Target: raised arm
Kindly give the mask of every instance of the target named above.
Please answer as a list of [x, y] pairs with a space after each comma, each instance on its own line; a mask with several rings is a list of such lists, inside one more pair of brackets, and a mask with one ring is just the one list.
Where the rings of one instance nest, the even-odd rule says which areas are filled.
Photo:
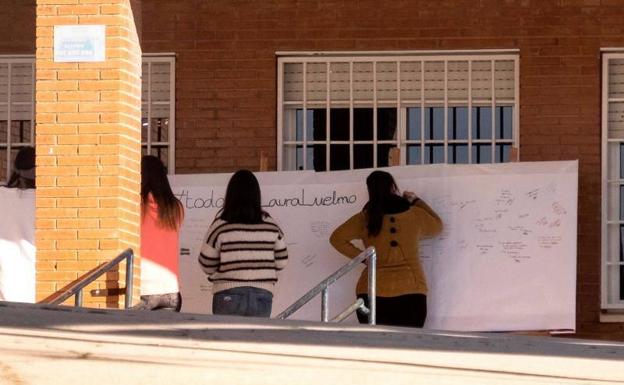
[[417, 199], [413, 202], [413, 206], [420, 208], [426, 214], [421, 216], [421, 220], [422, 224], [421, 229], [421, 236], [426, 238], [427, 237], [433, 237], [437, 235], [441, 232], [443, 228], [443, 224], [441, 219], [433, 209], [429, 206], [421, 199]]
[[[426, 238], [428, 237], [432, 237], [438, 234], [442, 231], [443, 225], [441, 218], [426, 203], [412, 192], [410, 191], [405, 191], [402, 196], [409, 201], [411, 205], [420, 209], [415, 211], [418, 213], [421, 224], [421, 236]], [[422, 211], [424, 211], [424, 216], [422, 212]]]

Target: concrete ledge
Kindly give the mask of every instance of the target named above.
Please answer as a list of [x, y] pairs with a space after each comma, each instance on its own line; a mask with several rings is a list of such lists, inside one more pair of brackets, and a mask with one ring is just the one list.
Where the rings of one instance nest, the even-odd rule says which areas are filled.
[[600, 322], [603, 323], [624, 323], [624, 313], [600, 313]]
[[450, 333], [399, 328], [329, 325], [309, 322], [281, 321], [155, 312], [93, 310], [18, 304], [0, 303], [0, 348], [2, 352], [0, 383], [65, 384], [81, 382], [92, 384], [180, 384], [209, 383], [213, 380], [229, 384], [307, 384], [355, 382], [366, 384], [413, 384], [417, 381], [440, 384], [624, 384], [624, 344], [593, 341], [493, 334]]

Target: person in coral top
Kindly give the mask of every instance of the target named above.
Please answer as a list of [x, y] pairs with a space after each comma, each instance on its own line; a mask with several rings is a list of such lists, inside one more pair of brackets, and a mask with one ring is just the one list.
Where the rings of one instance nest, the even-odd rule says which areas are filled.
[[141, 213], [142, 217], [141, 228], [141, 302], [132, 308], [139, 310], [154, 310], [166, 308], [180, 311], [182, 303], [178, 282], [179, 270], [179, 232], [184, 216], [184, 211], [181, 203], [174, 195], [168, 181], [166, 168], [156, 156], [143, 156], [141, 164]]

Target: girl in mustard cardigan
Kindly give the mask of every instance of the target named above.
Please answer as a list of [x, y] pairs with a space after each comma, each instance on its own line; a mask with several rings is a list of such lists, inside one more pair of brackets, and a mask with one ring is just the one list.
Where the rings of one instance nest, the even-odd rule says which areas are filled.
[[[349, 258], [353, 258], [362, 252], [350, 242], [358, 239], [363, 241], [365, 247], [374, 246], [378, 256], [377, 285], [377, 323], [386, 325], [423, 327], [427, 312], [427, 285], [419, 256], [419, 240], [438, 235], [442, 229], [442, 222], [438, 215], [423, 201], [410, 192], [404, 192], [403, 197], [399, 195], [397, 186], [391, 174], [383, 171], [374, 171], [367, 178], [367, 184], [369, 199], [362, 211], [353, 216], [335, 230], [330, 237], [330, 241], [334, 248]], [[368, 307], [367, 284], [367, 269], [360, 276], [356, 289], [357, 297], [363, 299]], [[367, 316], [358, 312], [357, 316], [360, 323], [367, 323]]]

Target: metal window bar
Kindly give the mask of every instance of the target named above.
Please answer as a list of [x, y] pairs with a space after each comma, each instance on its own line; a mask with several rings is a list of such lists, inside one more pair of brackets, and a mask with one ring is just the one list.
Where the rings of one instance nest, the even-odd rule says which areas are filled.
[[330, 75], [331, 71], [330, 66], [330, 62], [327, 62], [325, 71], [326, 93], [326, 114], [325, 118], [326, 120], [325, 124], [326, 132], [326, 150], [325, 154], [326, 172], [331, 170], [331, 131], [331, 110]]
[[373, 61], [372, 71], [373, 99], [373, 169], [378, 167], [378, 130], [378, 108], [377, 71], [377, 61]]
[[329, 322], [329, 295], [328, 288], [332, 284], [365, 261], [368, 261], [368, 288], [369, 308], [365, 307], [364, 301], [359, 299], [334, 318], [333, 317], [332, 322], [339, 322], [343, 320], [358, 309], [362, 309], [368, 316], [370, 325], [376, 325], [376, 265], [377, 257], [374, 247], [370, 247], [314, 287], [276, 317], [279, 319], [285, 319], [289, 317], [314, 298], [321, 292], [321, 318], [322, 322]]
[[[401, 140], [403, 136], [402, 132], [401, 115], [401, 80], [400, 76], [401, 70], [401, 62], [397, 60], [396, 65], [396, 124], [395, 128], [396, 148], [400, 150], [402, 145]], [[390, 151], [388, 154], [388, 166], [392, 166], [390, 164]], [[404, 163], [400, 158], [399, 160], [399, 164]]]
[[126, 266], [125, 309], [131, 308], [132, 302], [133, 280], [133, 269], [134, 255], [132, 249], [126, 249], [114, 259], [102, 265], [80, 280], [71, 285], [68, 289], [51, 302], [52, 305], [59, 305], [66, 301], [70, 297], [75, 296], [75, 307], [82, 307], [83, 297], [83, 289], [103, 275], [110, 271], [125, 260], [126, 262]]
[[[495, 87], [496, 83], [496, 63], [501, 60], [514, 62], [514, 85], [518, 84], [518, 56], [513, 52], [490, 55], [492, 53], [479, 51], [474, 53], [458, 55], [449, 55], [442, 52], [438, 55], [427, 54], [425, 59], [421, 56], [392, 54], [388, 56], [364, 56], [350, 57], [326, 55], [299, 57], [293, 54], [278, 58], [278, 62], [281, 66], [285, 63], [299, 63], [303, 65], [310, 63], [319, 63], [324, 65], [341, 62], [349, 62], [350, 72], [349, 93], [353, 94], [353, 63], [368, 63], [373, 65], [372, 80], [372, 91], [376, 92], [377, 82], [377, 73], [376, 69], [378, 62], [395, 62], [398, 68], [397, 73], [398, 84], [397, 89], [397, 99], [402, 108], [408, 108], [410, 104], [421, 105], [421, 119], [424, 120], [425, 107], [427, 103], [432, 103], [433, 108], [437, 104], [446, 111], [451, 103], [450, 94], [450, 77], [448, 66], [450, 62], [460, 61], [468, 64], [467, 80], [468, 84], [468, 100], [453, 100], [453, 103], [468, 103], [468, 163], [474, 163], [472, 156], [473, 139], [471, 129], [474, 103], [473, 98], [473, 61], [484, 61], [484, 53], [489, 53], [485, 57], [489, 63], [488, 71], [491, 76], [487, 86], [491, 94], [487, 102], [482, 101], [487, 106], [496, 105]], [[424, 79], [424, 63], [437, 62], [444, 63], [444, 90], [445, 98], [438, 100], [425, 100], [424, 91], [426, 87]], [[401, 94], [401, 79], [400, 70], [402, 62], [420, 62], [420, 99], [403, 100]], [[429, 149], [442, 146], [445, 159], [450, 156], [447, 150], [452, 141], [443, 139], [437, 142], [423, 140], [417, 141], [407, 141], [406, 144], [413, 144], [421, 146], [421, 163], [425, 161], [425, 149]], [[475, 149], [490, 144], [490, 158], [495, 159], [496, 143], [494, 136], [495, 132], [492, 128], [492, 138], [477, 139]], [[335, 144], [349, 144], [349, 167], [353, 169], [353, 140], [334, 142], [330, 138], [320, 143], [326, 147]], [[518, 87], [515, 86], [514, 97], [503, 102], [514, 105], [514, 127], [518, 128], [518, 110], [517, 106], [519, 99]], [[280, 113], [284, 112], [284, 107], [288, 105], [301, 105], [302, 101], [284, 101], [283, 98], [278, 98], [278, 105]], [[383, 102], [385, 104], [393, 102], [388, 100], [379, 101], [375, 94], [372, 100], [374, 113], [378, 112], [379, 104]], [[363, 105], [370, 108], [370, 100], [350, 101], [350, 109], [354, 105]], [[325, 100], [315, 101], [318, 106], [334, 105], [328, 96]], [[518, 129], [512, 131], [513, 139], [508, 140], [511, 145], [517, 144], [518, 138]], [[278, 87], [281, 91], [284, 79], [281, 72], [278, 76]], [[278, 135], [283, 134], [283, 118], [278, 124]], [[284, 163], [278, 158], [278, 169], [284, 169]], [[376, 138], [372, 138], [373, 149], [375, 149]], [[445, 126], [445, 138], [450, 135]], [[291, 145], [290, 141], [286, 141], [280, 145]], [[332, 83], [331, 79], [327, 77], [324, 82]], [[307, 82], [304, 78], [303, 84], [304, 90]], [[406, 161], [402, 153], [402, 164]], [[330, 157], [330, 153], [326, 151], [325, 156]], [[420, 129], [426, 129], [422, 123]], [[304, 105], [312, 102], [303, 101]], [[399, 146], [402, 140], [397, 140]], [[353, 123], [352, 116], [349, 121]], [[382, 143], [377, 139], [377, 144]], [[376, 156], [374, 160], [380, 160]], [[393, 144], [398, 144], [395, 140]], [[445, 116], [445, 120], [449, 117]]]
[[[623, 140], [616, 135], [619, 119], [611, 117], [613, 103], [622, 103], [621, 98], [611, 95], [611, 89], [618, 84], [618, 80], [611, 77], [619, 73], [612, 73], [610, 67], [615, 61], [624, 59], [622, 52], [614, 53], [602, 53], [602, 115], [601, 119], [602, 135], [602, 166], [601, 189], [602, 196], [601, 241], [602, 248], [601, 259], [601, 309], [608, 311], [621, 311], [624, 307], [624, 270], [622, 234], [622, 227], [623, 223], [621, 201], [623, 183], [621, 165], [621, 155]], [[618, 189], [612, 192], [614, 188]], [[612, 231], [615, 226], [616, 230]]]
[[11, 137], [12, 115], [12, 106], [13, 106], [11, 98], [12, 92], [12, 64], [8, 62], [7, 71], [7, 116], [7, 123], [6, 121], [7, 128], [6, 135], [7, 133], [6, 144], [6, 164], [7, 170], [6, 176], [7, 184], [11, 176], [12, 170], [12, 161], [11, 157], [12, 143]]
[[473, 146], [472, 139], [473, 141], [472, 130], [473, 130], [472, 123], [472, 113], [473, 115], [472, 107], [472, 65], [473, 61], [469, 59], [468, 64], [468, 86], [467, 121], [467, 126], [468, 148], [467, 150], [468, 154], [468, 164], [472, 164], [474, 160], [472, 156]]
[[[307, 64], [305, 61], [302, 66], [302, 88], [303, 96], [302, 94], [303, 102], [303, 126], [302, 139], [303, 143], [302, 150], [302, 170], [307, 170], [308, 161], [307, 160], [307, 145], [308, 147], [307, 138], [307, 129], [308, 131], [307, 122], [308, 109], [307, 106]], [[295, 161], [296, 166], [297, 161]], [[295, 137], [296, 140], [296, 134]], [[295, 157], [296, 160], [296, 154]]]
[[151, 79], [152, 73], [152, 63], [148, 61], [147, 78], [148, 76], [147, 85], [147, 127], [146, 138], [147, 144], [146, 149], [147, 155], [151, 155], [152, 137], [151, 139], [152, 117], [151, 109], [152, 107], [152, 103], [151, 99], [152, 93], [152, 83]]
[[448, 163], [448, 108], [449, 110], [448, 101], [448, 60], [444, 60], [444, 105], [443, 118], [443, 122], [444, 134], [443, 132], [444, 142], [443, 149], [444, 153], [443, 155], [444, 163]]
[[425, 106], [425, 70], [424, 72], [425, 61], [423, 60], [420, 65], [421, 72], [420, 75], [420, 89], [421, 93], [420, 104], [421, 111], [420, 118], [420, 136], [421, 156], [421, 160], [420, 165], [425, 164], [425, 148], [426, 150], [425, 141], [425, 115], [426, 111]]
[[350, 62], [349, 65], [349, 123], [349, 161], [350, 169], [354, 169], [354, 106], [353, 83], [353, 62]]
[[495, 163], [495, 155], [496, 143], [495, 124], [496, 96], [496, 82], [495, 60], [491, 60], [491, 110], [490, 114], [491, 146], [491, 156], [490, 163]]

